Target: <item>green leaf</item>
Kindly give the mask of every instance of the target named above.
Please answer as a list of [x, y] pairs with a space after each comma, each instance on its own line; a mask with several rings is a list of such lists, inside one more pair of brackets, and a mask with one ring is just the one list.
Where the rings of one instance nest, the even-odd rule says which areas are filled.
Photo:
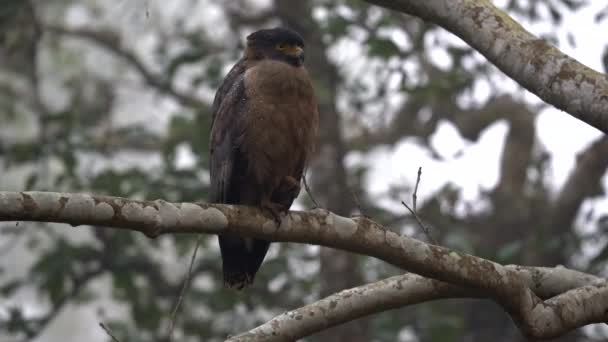
[[400, 54], [400, 49], [391, 39], [374, 37], [367, 41], [369, 55], [372, 56], [379, 57], [387, 59], [388, 58]]
[[333, 38], [335, 40], [347, 34], [347, 29], [351, 23], [351, 21], [339, 15], [333, 15], [328, 18], [325, 24], [325, 29]]

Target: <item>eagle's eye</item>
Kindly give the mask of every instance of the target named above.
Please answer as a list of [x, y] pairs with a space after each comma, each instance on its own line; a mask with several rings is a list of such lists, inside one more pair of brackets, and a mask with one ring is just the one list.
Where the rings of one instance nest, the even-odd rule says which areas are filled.
[[281, 43], [276, 46], [277, 49], [283, 51], [287, 49], [288, 48], [288, 44], [282, 43]]

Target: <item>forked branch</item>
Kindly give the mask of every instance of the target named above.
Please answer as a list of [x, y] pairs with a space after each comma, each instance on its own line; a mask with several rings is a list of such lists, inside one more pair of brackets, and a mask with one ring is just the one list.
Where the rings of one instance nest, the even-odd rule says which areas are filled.
[[608, 321], [608, 284], [604, 282], [589, 284], [560, 294], [545, 301], [530, 288], [525, 278], [514, 269], [488, 260], [422, 242], [393, 232], [366, 218], [346, 218], [321, 209], [305, 212], [290, 212], [278, 227], [273, 218], [265, 216], [259, 209], [250, 207], [200, 203], [171, 203], [164, 201], [136, 201], [123, 198], [80, 194], [41, 192], [0, 192], [0, 221], [37, 221], [67, 223], [74, 226], [87, 224], [139, 231], [151, 237], [171, 233], [201, 233], [210, 234], [227, 233], [276, 241], [284, 241], [314, 244], [345, 250], [378, 258], [408, 271], [453, 285], [473, 290], [499, 303], [512, 317], [525, 335], [534, 338], [548, 338], [558, 336], [570, 330], [587, 324]]

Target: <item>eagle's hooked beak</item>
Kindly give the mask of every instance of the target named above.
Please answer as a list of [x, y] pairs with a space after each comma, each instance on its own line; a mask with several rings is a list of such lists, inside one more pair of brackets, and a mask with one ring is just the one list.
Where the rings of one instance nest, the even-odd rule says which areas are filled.
[[292, 55], [299, 58], [303, 55], [304, 51], [301, 47], [293, 45], [289, 47], [286, 52], [287, 54]]
[[276, 48], [279, 50], [288, 55], [298, 58], [302, 58], [304, 54], [304, 49], [299, 46], [295, 45], [281, 44]]

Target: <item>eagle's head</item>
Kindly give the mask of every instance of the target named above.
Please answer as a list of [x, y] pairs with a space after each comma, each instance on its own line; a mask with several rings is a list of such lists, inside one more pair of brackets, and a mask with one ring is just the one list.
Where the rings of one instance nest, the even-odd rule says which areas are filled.
[[260, 30], [250, 34], [247, 38], [247, 43], [246, 54], [247, 58], [256, 60], [267, 59], [279, 60], [297, 67], [302, 65], [304, 60], [304, 43], [302, 37], [297, 33], [289, 29], [280, 28], [266, 29]]

